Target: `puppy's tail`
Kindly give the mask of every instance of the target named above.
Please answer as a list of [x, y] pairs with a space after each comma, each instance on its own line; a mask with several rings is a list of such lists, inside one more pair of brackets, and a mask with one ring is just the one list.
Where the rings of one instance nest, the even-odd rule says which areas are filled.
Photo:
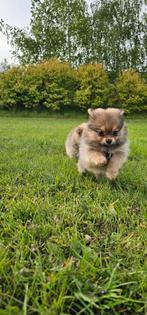
[[81, 137], [84, 129], [86, 125], [86, 123], [84, 123], [80, 125], [70, 132], [70, 133], [67, 138], [65, 145], [66, 150], [66, 154], [71, 158], [78, 158], [79, 153], [79, 149]]

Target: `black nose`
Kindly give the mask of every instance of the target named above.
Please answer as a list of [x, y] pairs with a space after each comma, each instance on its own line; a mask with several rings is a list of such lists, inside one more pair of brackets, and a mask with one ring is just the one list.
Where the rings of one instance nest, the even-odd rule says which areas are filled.
[[107, 144], [111, 144], [112, 143], [112, 139], [107, 139], [106, 142]]

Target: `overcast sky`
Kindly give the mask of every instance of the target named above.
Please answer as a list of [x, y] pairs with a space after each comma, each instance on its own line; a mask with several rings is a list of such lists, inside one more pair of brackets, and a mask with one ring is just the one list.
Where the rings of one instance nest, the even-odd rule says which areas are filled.
[[[30, 10], [31, 0], [0, 0], [0, 19], [2, 19], [8, 24], [12, 26], [14, 26], [22, 28], [28, 26], [30, 21]], [[11, 48], [7, 43], [6, 37], [0, 34], [0, 62], [4, 60], [4, 58], [8, 58], [7, 59], [10, 63], [13, 62], [12, 57], [10, 52], [9, 52]]]

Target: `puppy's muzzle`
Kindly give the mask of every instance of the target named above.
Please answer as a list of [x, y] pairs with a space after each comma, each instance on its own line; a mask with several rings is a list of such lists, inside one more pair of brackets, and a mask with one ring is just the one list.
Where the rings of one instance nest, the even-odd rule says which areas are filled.
[[106, 139], [106, 144], [110, 145], [111, 143], [112, 145], [112, 140], [113, 139], [110, 138]]

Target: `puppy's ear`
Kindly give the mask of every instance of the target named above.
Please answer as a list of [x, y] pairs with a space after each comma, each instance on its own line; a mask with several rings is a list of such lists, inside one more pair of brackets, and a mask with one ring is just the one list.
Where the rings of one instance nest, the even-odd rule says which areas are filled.
[[95, 117], [94, 113], [94, 109], [90, 108], [88, 109], [88, 113], [90, 117], [90, 118], [94, 119]]
[[122, 109], [118, 110], [120, 111], [120, 116], [123, 116], [124, 114], [124, 110]]

